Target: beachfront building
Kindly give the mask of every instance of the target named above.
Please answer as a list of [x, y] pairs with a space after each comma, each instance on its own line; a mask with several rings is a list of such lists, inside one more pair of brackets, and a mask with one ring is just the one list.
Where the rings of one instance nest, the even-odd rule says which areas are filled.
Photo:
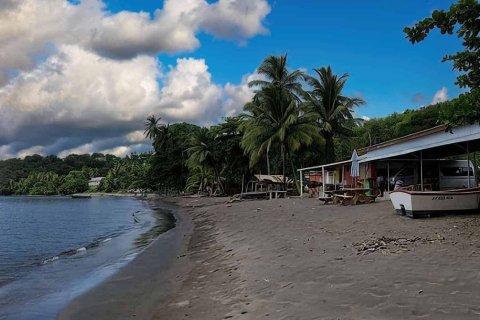
[[[376, 188], [377, 177], [381, 176], [385, 179], [387, 192], [393, 189], [395, 180], [401, 177], [410, 188], [416, 190], [437, 190], [447, 186], [442, 185], [442, 177], [462, 177], [462, 187], [466, 188], [476, 186], [475, 174], [478, 170], [476, 163], [476, 152], [480, 147], [480, 128], [478, 124], [455, 127], [451, 132], [444, 126], [438, 126], [402, 137], [374, 145], [358, 150], [359, 175], [352, 179], [351, 172], [351, 160], [332, 163], [299, 169], [302, 195], [305, 184], [310, 185], [313, 181], [322, 185], [322, 193], [329, 189], [334, 189], [346, 186], [351, 187]], [[456, 164], [452, 157], [464, 159]]]
[[91, 178], [88, 183], [89, 187], [96, 188], [100, 185], [101, 181], [106, 177], [93, 177], [95, 178]]

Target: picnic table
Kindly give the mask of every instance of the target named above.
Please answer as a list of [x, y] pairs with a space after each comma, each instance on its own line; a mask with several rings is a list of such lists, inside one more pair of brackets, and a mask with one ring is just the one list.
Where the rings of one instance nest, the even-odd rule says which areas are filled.
[[377, 195], [368, 195], [366, 194], [373, 189], [367, 188], [344, 188], [340, 190], [326, 191], [325, 193], [329, 196], [324, 198], [319, 198], [320, 200], [325, 201], [325, 204], [329, 203], [346, 205], [351, 204], [356, 205], [360, 203], [371, 203], [375, 201]]

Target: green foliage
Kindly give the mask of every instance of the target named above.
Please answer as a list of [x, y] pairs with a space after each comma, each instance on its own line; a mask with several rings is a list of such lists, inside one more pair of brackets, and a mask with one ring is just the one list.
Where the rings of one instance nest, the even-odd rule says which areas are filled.
[[147, 183], [150, 189], [157, 191], [167, 189], [173, 189], [179, 191], [184, 190], [189, 172], [186, 163], [187, 155], [186, 150], [192, 146], [192, 138], [201, 128], [195, 125], [186, 123], [179, 123], [164, 127], [164, 129], [158, 131], [160, 134], [155, 135], [152, 142], [155, 152], [151, 160], [151, 165], [147, 177]]
[[94, 170], [90, 176], [105, 176], [114, 163], [118, 158], [112, 155], [105, 155], [98, 153], [81, 155], [72, 154], [63, 159], [58, 158], [57, 156], [51, 155], [43, 157], [39, 155], [28, 156], [23, 159], [11, 159], [0, 161], [0, 191], [2, 195], [8, 192], [8, 184], [12, 181], [17, 181], [23, 178], [27, 178], [31, 173], [46, 172], [51, 172], [61, 176], [65, 176], [71, 171], [81, 170], [85, 167]]
[[[63, 160], [53, 156], [42, 157], [38, 155], [27, 157], [23, 160], [17, 159], [12, 159], [1, 162], [7, 168], [13, 168], [16, 173], [11, 176], [22, 176], [16, 179], [10, 179], [0, 185], [0, 194], [5, 195], [17, 194], [22, 195], [51, 195], [81, 193], [89, 190], [88, 181], [93, 177], [106, 176], [98, 189], [92, 191], [103, 191], [114, 192], [148, 188], [148, 175], [150, 171], [152, 155], [148, 154], [137, 155], [133, 154], [123, 159], [111, 155], [95, 154], [89, 155], [70, 155]], [[64, 174], [57, 174], [72, 167], [77, 169], [69, 170]], [[30, 172], [23, 177], [25, 167]], [[43, 171], [47, 169], [52, 171]]]
[[122, 159], [118, 159], [101, 182], [98, 188], [98, 191], [109, 192], [130, 191], [150, 189], [149, 180], [148, 176], [151, 168], [151, 160], [153, 156], [150, 154], [141, 154], [139, 155], [133, 154]]
[[450, 102], [444, 102], [446, 103], [429, 106], [414, 110], [408, 109], [401, 113], [394, 113], [386, 117], [372, 119], [364, 122], [359, 126], [353, 124], [349, 124], [352, 129], [352, 136], [347, 139], [340, 137], [335, 137], [335, 148], [337, 156], [336, 160], [345, 160], [350, 158], [354, 149], [358, 149], [390, 140], [423, 130], [431, 128], [440, 124], [439, 120], [446, 107]]
[[430, 31], [436, 28], [440, 30], [441, 34], [447, 34], [452, 35], [457, 27], [456, 33], [458, 38], [462, 38], [464, 50], [444, 57], [442, 61], [453, 61], [453, 68], [463, 73], [457, 77], [456, 84], [461, 87], [480, 88], [480, 39], [479, 35], [480, 29], [480, 3], [475, 0], [460, 0], [456, 3], [451, 5], [448, 11], [440, 10], [435, 10], [430, 17], [416, 23], [414, 27], [406, 27], [404, 31], [411, 42], [415, 43], [423, 41], [428, 35]]
[[352, 98], [342, 95], [348, 77], [347, 73], [341, 76], [334, 75], [329, 65], [327, 68], [314, 69], [318, 79], [310, 76], [306, 77], [308, 84], [312, 87], [312, 91], [304, 93], [305, 102], [305, 106], [317, 114], [316, 122], [320, 132], [325, 141], [325, 162], [330, 163], [335, 161], [335, 148], [334, 139], [336, 136], [351, 137], [353, 132], [351, 127], [356, 124], [353, 117], [354, 108], [366, 103], [362, 98]]
[[58, 175], [54, 173], [50, 172], [39, 172], [37, 173], [32, 173], [27, 177], [22, 179], [16, 184], [15, 193], [25, 195], [54, 195], [58, 194], [58, 186], [62, 183], [63, 179]]
[[90, 178], [89, 169], [79, 171], [71, 171], [64, 179], [62, 184], [58, 188], [58, 193], [66, 195], [71, 194], [77, 193], [81, 193], [87, 191], [89, 187], [88, 185], [88, 181]]
[[480, 119], [480, 89], [473, 89], [470, 93], [466, 93], [462, 94], [457, 98], [447, 102], [442, 103], [439, 107], [441, 108], [440, 117], [440, 121], [445, 124], [451, 129], [453, 126], [457, 125], [472, 124], [477, 123]]

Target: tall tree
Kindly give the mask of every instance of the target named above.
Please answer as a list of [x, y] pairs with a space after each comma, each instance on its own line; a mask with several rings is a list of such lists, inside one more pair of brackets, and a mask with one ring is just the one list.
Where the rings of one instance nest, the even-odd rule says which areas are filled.
[[441, 106], [443, 110], [440, 116], [440, 121], [444, 123], [451, 130], [453, 126], [467, 124], [480, 123], [480, 13], [480, 3], [475, 0], [460, 0], [456, 3], [451, 5], [449, 10], [435, 10], [430, 17], [418, 22], [412, 27], [403, 28], [408, 38], [413, 44], [423, 41], [434, 28], [439, 29], [442, 34], [447, 34], [452, 35], [455, 31], [458, 38], [462, 38], [464, 50], [456, 53], [444, 56], [442, 62], [447, 61], [453, 61], [453, 69], [460, 71], [461, 73], [457, 78], [456, 84], [461, 87], [466, 88], [471, 88], [470, 92], [463, 93], [456, 99], [445, 103]]
[[348, 78], [347, 74], [340, 76], [334, 74], [330, 66], [314, 70], [319, 79], [310, 76], [306, 77], [308, 84], [312, 87], [311, 91], [304, 94], [305, 103], [306, 107], [314, 112], [318, 115], [317, 122], [321, 134], [325, 140], [325, 157], [326, 163], [334, 162], [336, 158], [335, 154], [334, 137], [338, 135], [348, 136], [352, 133], [351, 129], [344, 125], [353, 119], [353, 108], [362, 105], [366, 102], [360, 98], [351, 98], [343, 95], [342, 93]]
[[456, 3], [451, 5], [449, 10], [435, 10], [430, 17], [418, 22], [412, 27], [405, 27], [404, 30], [409, 40], [414, 44], [423, 41], [434, 28], [439, 29], [442, 34], [447, 34], [452, 35], [455, 31], [458, 38], [463, 38], [463, 43], [464, 51], [444, 56], [443, 61], [452, 61], [454, 69], [464, 73], [457, 77], [457, 85], [464, 88], [468, 87], [474, 89], [480, 88], [480, 3], [476, 0], [460, 0]]
[[265, 78], [265, 80], [260, 79], [249, 82], [249, 87], [257, 87], [262, 88], [272, 87], [285, 90], [297, 98], [303, 93], [301, 82], [304, 77], [304, 73], [300, 70], [289, 71], [287, 60], [287, 54], [280, 56], [269, 56], [263, 61], [257, 70], [257, 73]]
[[[257, 73], [265, 79], [259, 79], [249, 82], [249, 87], [256, 87], [261, 89], [272, 88], [281, 91], [282, 95], [286, 93], [299, 101], [304, 92], [302, 88], [301, 81], [304, 79], [305, 75], [301, 70], [290, 71], [288, 64], [288, 55], [286, 54], [279, 56], [267, 56], [257, 70]], [[270, 161], [269, 157], [270, 149], [270, 143], [265, 151], [267, 166], [267, 172], [270, 176]], [[251, 103], [256, 104], [258, 103], [258, 98], [256, 96]]]
[[161, 118], [154, 115], [152, 115], [148, 117], [144, 124], [144, 133], [148, 139], [154, 140], [158, 134], [160, 130], [160, 123]]
[[[213, 134], [207, 128], [203, 128], [192, 137], [192, 146], [186, 150], [189, 157], [186, 162], [190, 170], [199, 169], [203, 175], [208, 172], [212, 173], [214, 179], [213, 184], [215, 184], [219, 191], [223, 194], [223, 186], [220, 173], [223, 164], [222, 159], [222, 155], [219, 151], [218, 146], [218, 142]], [[200, 189], [202, 189], [204, 180], [202, 176]]]
[[[314, 121], [318, 116], [310, 110], [299, 107], [298, 102], [286, 89], [280, 89], [272, 87], [266, 87], [257, 93], [258, 103], [252, 103], [245, 106], [246, 115], [245, 132], [241, 143], [246, 153], [250, 154], [250, 165], [253, 166], [270, 148], [275, 147], [280, 149], [282, 165], [282, 172], [285, 178], [286, 158], [293, 152], [299, 149], [302, 144], [310, 145], [317, 134], [317, 129]], [[292, 172], [295, 178], [295, 171], [292, 165]]]

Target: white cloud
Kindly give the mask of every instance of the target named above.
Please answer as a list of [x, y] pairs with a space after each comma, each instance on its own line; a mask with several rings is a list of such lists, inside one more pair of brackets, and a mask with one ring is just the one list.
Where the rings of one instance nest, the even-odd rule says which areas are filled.
[[163, 72], [161, 66], [155, 58], [144, 56], [129, 60], [114, 60], [99, 57], [95, 54], [73, 45], [61, 46], [56, 54], [51, 56], [35, 69], [29, 72], [23, 72], [0, 90], [0, 147], [16, 140], [21, 147], [10, 147], [1, 158], [12, 156], [23, 156], [28, 153], [30, 147], [43, 145], [43, 153], [58, 153], [61, 157], [73, 153], [79, 154], [114, 148], [119, 145], [127, 146], [146, 142], [141, 129], [148, 114], [157, 114], [167, 122], [188, 121], [207, 126], [225, 117], [238, 113], [253, 94], [247, 83], [257, 75], [245, 75], [239, 85], [228, 83], [224, 86], [213, 83], [205, 60], [192, 58], [178, 59], [176, 65]]
[[77, 4], [64, 0], [11, 0], [0, 7], [0, 48], [0, 73], [6, 74], [4, 70], [29, 70], [41, 57], [55, 51], [59, 45], [74, 44], [94, 51], [98, 54], [111, 58], [128, 59], [144, 54], [154, 56], [162, 52], [174, 53], [193, 50], [200, 45], [196, 35], [203, 31], [207, 32], [219, 38], [238, 41], [244, 41], [258, 34], [267, 33], [262, 23], [271, 10], [267, 0], [220, 0], [211, 4], [204, 0], [165, 0], [163, 9], [157, 9], [154, 13], [122, 11], [114, 14], [108, 12], [105, 4], [100, 0], [82, 0]]
[[44, 147], [42, 146], [35, 146], [25, 149], [21, 150], [18, 152], [17, 152], [16, 156], [20, 158], [24, 158], [26, 156], [34, 154], [43, 154]]
[[62, 156], [72, 153], [89, 153], [104, 150], [120, 153], [145, 149], [149, 145], [143, 136], [142, 128], [145, 118], [150, 114], [157, 114], [167, 122], [188, 121], [208, 126], [223, 117], [238, 113], [253, 94], [247, 83], [254, 75], [244, 76], [240, 84], [229, 83], [225, 85], [214, 83], [205, 60], [189, 58], [178, 59], [176, 64], [165, 70], [155, 56], [162, 52], [178, 52], [192, 50], [200, 45], [196, 35], [203, 31], [219, 38], [242, 42], [258, 34], [267, 32], [262, 22], [271, 10], [266, 0], [220, 0], [214, 2], [203, 0], [166, 0], [162, 9], [156, 10], [153, 15], [143, 12], [128, 12], [110, 13], [101, 0], [84, 0], [72, 2], [64, 0], [2, 0], [0, 4], [0, 94], [0, 158], [17, 157], [33, 153], [58, 154]]
[[126, 137], [127, 141], [133, 143], [143, 142], [147, 142], [148, 140], [146, 138], [143, 130], [137, 130], [127, 134]]
[[254, 97], [254, 90], [248, 86], [249, 81], [257, 80], [261, 78], [257, 73], [253, 74], [249, 74], [244, 76], [240, 84], [236, 85], [231, 83], [227, 83], [224, 88], [227, 98], [224, 104], [224, 112], [226, 116], [231, 116], [239, 113], [243, 110], [243, 106]]
[[362, 119], [366, 121], [372, 120], [371, 119], [371, 118], [367, 116], [361, 116], [361, 120]]
[[134, 120], [140, 121], [143, 115], [147, 113], [158, 100], [159, 91], [157, 80], [159, 73], [157, 61], [153, 58], [147, 57], [140, 57], [126, 61], [117, 61], [101, 58], [76, 46], [62, 46], [57, 53], [49, 58], [35, 70], [23, 73], [6, 86], [0, 89], [0, 127], [7, 130], [0, 131], [0, 138], [15, 132], [15, 128], [25, 125], [32, 121], [36, 124], [52, 125], [57, 124], [87, 127], [95, 127], [107, 125], [113, 122], [126, 122]]
[[264, 34], [269, 31], [262, 24], [263, 19], [270, 13], [271, 9], [267, 1], [249, 0], [221, 0], [210, 5], [203, 11], [200, 23], [204, 30], [220, 38], [239, 40], [244, 40], [259, 34]]
[[221, 86], [212, 83], [211, 79], [211, 75], [208, 71], [208, 67], [203, 59], [199, 60], [189, 58], [187, 59], [178, 59], [176, 67], [173, 67], [164, 78], [164, 86], [161, 92], [161, 99], [158, 108], [166, 117], [170, 121], [177, 121], [184, 120], [193, 122], [206, 124], [212, 121], [215, 121], [217, 116], [222, 115], [222, 102], [223, 92]]
[[58, 154], [59, 157], [64, 158], [69, 155], [72, 154], [83, 154], [92, 153], [95, 151], [94, 146], [92, 143], [88, 143], [76, 147], [74, 148], [64, 150], [59, 153]]
[[132, 153], [132, 148], [125, 146], [120, 146], [118, 147], [107, 149], [100, 151], [101, 153], [106, 154], [112, 154], [118, 157], [123, 157], [128, 155]]
[[442, 87], [441, 89], [436, 92], [432, 100], [431, 104], [436, 104], [442, 102], [444, 102], [448, 100], [448, 90], [446, 87]]

